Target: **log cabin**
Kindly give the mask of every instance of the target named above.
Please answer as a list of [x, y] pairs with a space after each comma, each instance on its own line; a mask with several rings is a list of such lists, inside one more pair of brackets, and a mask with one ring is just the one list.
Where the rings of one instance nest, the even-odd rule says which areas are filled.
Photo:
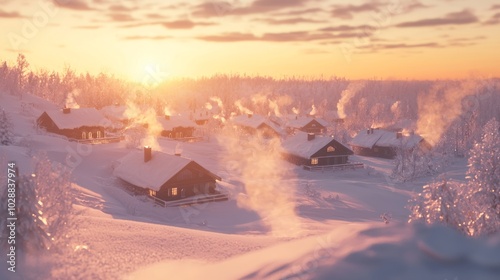
[[347, 164], [349, 160], [348, 157], [354, 153], [351, 150], [333, 138], [325, 136], [320, 136], [310, 133], [299, 132], [283, 141], [283, 157], [294, 164], [308, 166], [327, 166]]
[[109, 122], [96, 108], [64, 108], [62, 109], [45, 111], [36, 121], [39, 128], [45, 129], [48, 133], [49, 132], [65, 136], [70, 139], [76, 139], [80, 140], [105, 138], [105, 127], [108, 127]]
[[113, 175], [135, 187], [138, 193], [145, 193], [153, 197], [166, 201], [176, 200], [200, 194], [217, 194], [216, 185], [216, 181], [221, 181], [221, 178], [194, 161], [183, 157], [180, 154], [172, 155], [156, 151], [154, 154], [151, 147], [146, 146], [142, 151], [134, 151], [119, 160], [117, 165], [113, 171]]
[[430, 145], [421, 136], [414, 133], [404, 133], [400, 131], [395, 132], [382, 129], [369, 128], [365, 131], [361, 131], [354, 137], [350, 143], [352, 149], [356, 155], [393, 159], [396, 155], [398, 149], [411, 150], [417, 148], [426, 149], [430, 149]]
[[231, 119], [232, 123], [236, 126], [240, 128], [247, 133], [251, 134], [255, 134], [259, 133], [266, 138], [281, 137], [283, 134], [281, 128], [274, 123], [262, 116], [261, 115], [249, 113], [250, 114], [236, 116]]

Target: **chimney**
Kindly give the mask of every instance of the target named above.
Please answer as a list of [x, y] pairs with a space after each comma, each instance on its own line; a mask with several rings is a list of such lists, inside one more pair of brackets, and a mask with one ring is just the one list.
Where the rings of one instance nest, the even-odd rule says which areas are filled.
[[167, 120], [170, 120], [170, 115], [165, 115], [165, 119]]
[[144, 146], [144, 162], [147, 162], [151, 160], [152, 156], [152, 148], [149, 146]]
[[181, 152], [175, 152], [174, 155], [180, 157], [181, 157]]
[[247, 114], [248, 118], [252, 118], [253, 114], [251, 113], [249, 113]]
[[62, 110], [63, 112], [63, 114], [69, 114], [71, 112], [71, 108], [64, 107]]
[[403, 135], [402, 136], [402, 132], [397, 132], [396, 134], [396, 138], [399, 139], [401, 139]]
[[370, 134], [371, 130], [369, 127], [367, 130], [367, 134]]
[[308, 133], [307, 136], [307, 140], [310, 141], [315, 139], [315, 134], [313, 133]]

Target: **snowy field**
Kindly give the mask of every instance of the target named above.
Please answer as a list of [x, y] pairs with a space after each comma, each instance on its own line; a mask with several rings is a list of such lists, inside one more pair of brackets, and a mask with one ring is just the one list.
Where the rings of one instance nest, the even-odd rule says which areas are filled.
[[[0, 279], [500, 279], [500, 239], [482, 240], [469, 240], [446, 228], [407, 224], [409, 210], [405, 209], [409, 199], [431, 181], [432, 177], [423, 177], [409, 183], [397, 183], [388, 178], [394, 163], [390, 160], [352, 156], [351, 160], [364, 163], [364, 169], [338, 171], [310, 172], [277, 158], [272, 163], [285, 167], [287, 176], [275, 176], [269, 186], [265, 180], [255, 179], [260, 188], [251, 190], [246, 189], [243, 177], [248, 176], [233, 156], [228, 154], [226, 145], [234, 140], [221, 136], [194, 143], [181, 143], [182, 155], [196, 161], [224, 179], [220, 185], [231, 194], [228, 201], [169, 208], [156, 207], [151, 201], [132, 196], [122, 189], [123, 182], [113, 177], [112, 172], [117, 160], [131, 151], [123, 142], [98, 145], [82, 145], [35, 130], [34, 121], [42, 112], [56, 106], [26, 94], [24, 100], [8, 95], [1, 95], [0, 102], [13, 121], [16, 146], [0, 146], [0, 161], [17, 161], [21, 173], [28, 174], [33, 170], [30, 161], [33, 154], [41, 150], [46, 151], [50, 159], [61, 163], [72, 169], [72, 184], [77, 200], [79, 226], [71, 245], [73, 252], [63, 256], [28, 256], [25, 263], [19, 263], [15, 277], [4, 269], [0, 269]], [[446, 169], [447, 176], [456, 180], [464, 180], [467, 160], [456, 158]], [[171, 153], [180, 147], [176, 141], [161, 139], [159, 143], [162, 152]], [[29, 111], [22, 108], [22, 103], [32, 103]]]

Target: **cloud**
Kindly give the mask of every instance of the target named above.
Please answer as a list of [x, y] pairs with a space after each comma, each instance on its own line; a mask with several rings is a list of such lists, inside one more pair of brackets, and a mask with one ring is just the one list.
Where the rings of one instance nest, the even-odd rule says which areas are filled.
[[379, 9], [382, 4], [383, 3], [375, 2], [369, 2], [371, 3], [366, 3], [358, 5], [348, 4], [350, 5], [335, 5], [331, 13], [333, 17], [344, 19], [351, 19], [353, 18], [353, 14], [357, 13], [375, 11], [375, 12], [380, 10]]
[[427, 42], [429, 43], [409, 44], [405, 43], [385, 44], [379, 44], [371, 46], [366, 47], [371, 48], [375, 50], [384, 49], [403, 49], [424, 48], [439, 48], [443, 47], [443, 46], [435, 42]]
[[171, 29], [191, 29], [197, 26], [203, 26], [212, 25], [215, 23], [203, 22], [194, 22], [190, 20], [175, 20], [177, 21], [172, 21], [164, 22], [160, 23], [165, 27]]
[[152, 19], [161, 19], [165, 18], [162, 14], [156, 13], [149, 13], [145, 15], [147, 18]]
[[249, 33], [227, 33], [219, 35], [198, 36], [197, 39], [205, 41], [216, 42], [231, 42], [254, 41], [277, 42], [299, 42], [318, 41], [322, 41], [334, 39], [339, 38], [348, 38], [357, 37], [361, 35], [353, 32], [349, 32], [334, 34], [323, 32], [294, 31], [296, 32], [267, 33], [262, 34], [264, 35], [259, 36]]
[[377, 28], [369, 25], [359, 25], [355, 26], [345, 25], [340, 25], [338, 26], [334, 26], [322, 28], [321, 27], [320, 31], [333, 32], [337, 32], [342, 31], [340, 32], [351, 31], [361, 31], [374, 30]]
[[1, 10], [0, 11], [0, 18], [21, 18], [25, 17], [23, 16], [17, 12], [8, 12]]
[[490, 19], [483, 23], [486, 25], [493, 25], [500, 24], [500, 12], [499, 12], [495, 14], [490, 18]]
[[325, 21], [323, 21], [299, 17], [294, 17], [292, 18], [280, 19], [270, 18], [261, 20], [269, 24], [276, 25], [289, 24], [308, 23], [320, 23]]
[[230, 42], [249, 41], [253, 41], [258, 40], [258, 37], [250, 33], [226, 33], [224, 34], [219, 35], [215, 35], [201, 36], [196, 38], [202, 40], [204, 41], [217, 42]]
[[400, 23], [395, 26], [399, 27], [426, 27], [431, 26], [454, 25], [460, 25], [474, 23], [478, 22], [478, 19], [471, 10], [465, 9], [465, 10], [458, 12], [448, 14], [443, 17], [439, 18], [435, 18], [412, 21]]
[[127, 40], [163, 40], [171, 38], [170, 36], [147, 36], [137, 35], [135, 36], [127, 36], [122, 38], [122, 39]]
[[234, 4], [227, 2], [222, 1], [218, 2], [206, 2], [198, 5], [194, 7], [192, 14], [199, 17], [211, 17], [225, 15], [246, 15], [264, 13], [281, 10], [286, 8], [301, 7], [311, 0], [256, 0], [249, 5], [242, 7], [238, 7]]
[[129, 14], [125, 13], [112, 13], [107, 15], [113, 20], [111, 21], [124, 22], [128, 21], [132, 21], [136, 20]]
[[54, 5], [59, 7], [73, 10], [86, 11], [95, 10], [95, 9], [90, 7], [86, 1], [82, 0], [53, 0]]
[[117, 12], [125, 12], [134, 10], [134, 8], [128, 7], [123, 5], [115, 4], [108, 7], [108, 11]]
[[319, 8], [306, 8], [308, 9], [303, 9], [287, 11], [283, 12], [277, 12], [273, 13], [273, 15], [284, 16], [301, 16], [316, 13], [325, 11], [323, 9]]

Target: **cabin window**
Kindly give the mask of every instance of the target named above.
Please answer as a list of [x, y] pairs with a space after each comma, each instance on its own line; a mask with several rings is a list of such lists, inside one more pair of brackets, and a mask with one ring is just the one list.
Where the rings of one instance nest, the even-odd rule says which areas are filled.
[[102, 138], [101, 131], [97, 131], [96, 135], [98, 135], [95, 137], [99, 138]]
[[92, 139], [93, 137], [92, 132], [89, 132], [88, 135], [88, 139]]
[[183, 133], [181, 132], [179, 132], [180, 137], [178, 138], [183, 138]]
[[173, 196], [177, 196], [178, 194], [178, 189], [176, 188], [172, 188], [171, 191], [171, 195]]
[[156, 191], [152, 190], [149, 190], [149, 195], [152, 196], [156, 196]]
[[183, 188], [181, 188], [181, 197], [185, 197], [185, 189]]
[[312, 158], [311, 161], [312, 166], [313, 165], [317, 165], [319, 160], [317, 159], [319, 158]]
[[86, 139], [86, 133], [84, 132], [82, 132], [82, 139]]
[[336, 149], [332, 146], [330, 146], [327, 148], [327, 152], [334, 152], [335, 150]]
[[168, 137], [171, 138], [172, 138], [172, 133], [169, 133]]

